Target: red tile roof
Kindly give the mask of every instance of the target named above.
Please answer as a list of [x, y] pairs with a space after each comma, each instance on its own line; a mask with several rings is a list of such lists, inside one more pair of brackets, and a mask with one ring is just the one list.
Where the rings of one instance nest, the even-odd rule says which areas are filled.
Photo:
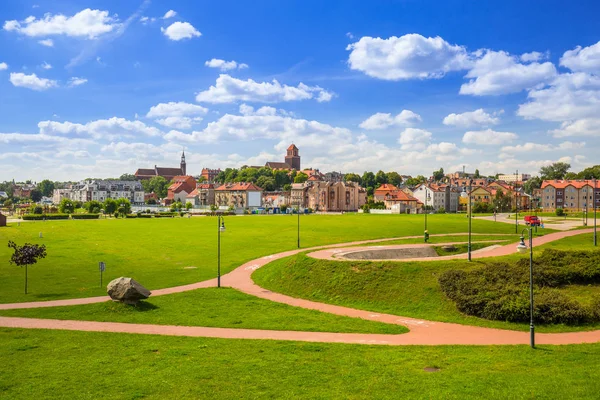
[[594, 181], [592, 180], [544, 180], [541, 187], [543, 189], [548, 186], [552, 186], [556, 189], [563, 189], [568, 186], [572, 186], [578, 189], [580, 189], [587, 185], [593, 187]]
[[250, 182], [237, 182], [239, 183], [234, 183], [224, 184], [215, 189], [217, 191], [263, 191], [263, 189]]
[[414, 197], [409, 195], [403, 191], [401, 190], [390, 191], [385, 197], [385, 200], [402, 201], [419, 201]]
[[389, 191], [397, 191], [398, 189], [397, 187], [391, 184], [383, 184], [375, 190], [375, 193], [382, 194]]

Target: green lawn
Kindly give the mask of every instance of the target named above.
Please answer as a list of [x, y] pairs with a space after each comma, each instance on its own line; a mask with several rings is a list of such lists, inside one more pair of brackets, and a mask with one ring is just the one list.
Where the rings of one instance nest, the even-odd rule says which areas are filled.
[[[300, 254], [295, 256], [277, 260], [256, 271], [252, 277], [257, 284], [269, 290], [311, 300], [378, 312], [430, 320], [517, 330], [529, 330], [528, 324], [521, 324], [487, 320], [465, 315], [457, 310], [455, 304], [442, 293], [438, 282], [439, 274], [450, 269], [468, 269], [481, 267], [486, 260], [475, 259], [470, 263], [465, 260], [439, 260], [419, 262], [382, 262], [317, 260]], [[536, 248], [535, 253], [545, 248], [570, 249], [584, 249], [591, 250], [591, 233], [568, 238]], [[580, 326], [552, 325], [536, 326], [539, 332], [561, 332], [600, 329], [600, 323]], [[589, 299], [596, 290], [593, 286], [579, 286], [573, 285], [567, 290], [572, 290], [580, 298]], [[514, 260], [524, 256], [515, 254], [493, 260]]]
[[207, 288], [193, 291], [150, 298], [142, 302], [136, 307], [110, 301], [103, 303], [75, 306], [10, 310], [0, 310], [0, 315], [39, 318], [121, 322], [146, 324], [216, 327], [255, 329], [366, 333], [384, 333], [393, 334], [404, 333], [408, 331], [405, 327], [324, 313], [318, 311], [299, 308], [254, 297], [229, 288]]
[[[472, 243], [479, 242], [498, 241], [498, 244], [503, 245], [512, 242], [518, 242], [521, 234], [514, 234], [514, 229], [511, 234], [493, 235], [472, 235]], [[438, 236], [430, 236], [428, 243], [433, 244], [455, 243], [468, 242], [468, 235], [458, 235]], [[424, 243], [424, 239], [421, 237], [416, 238], [409, 238], [386, 241], [375, 244], [368, 243], [360, 246], [386, 245], [417, 244]], [[537, 236], [543, 236], [545, 233], [540, 232]]]
[[[169, 287], [209, 279], [216, 276], [217, 230], [216, 217], [195, 217], [191, 218], [42, 221], [22, 222], [19, 227], [15, 222], [0, 230], [0, 303], [45, 300], [103, 295], [106, 290], [99, 285], [98, 261], [105, 261], [107, 268], [103, 283], [120, 276], [131, 276], [150, 289]], [[423, 217], [418, 215], [389, 215], [348, 214], [344, 215], [301, 215], [301, 246], [306, 247], [359, 240], [418, 235], [423, 234]], [[283, 216], [249, 216], [225, 217], [227, 230], [222, 235], [222, 272], [225, 273], [251, 259], [296, 248], [297, 217]], [[25, 242], [46, 244], [48, 256], [29, 269], [29, 295], [23, 295], [24, 270], [8, 263], [11, 251], [5, 244], [11, 239], [20, 244]], [[464, 215], [428, 215], [430, 233], [463, 233], [468, 229]], [[512, 233], [510, 225], [485, 221], [473, 220], [473, 231], [483, 233]], [[44, 238], [37, 237], [40, 231]]]
[[[597, 378], [600, 367], [600, 345], [541, 346], [535, 350], [522, 346], [411, 346], [401, 347], [176, 337], [109, 333], [0, 329], [0, 356], [3, 366], [0, 370], [0, 398], [13, 399], [53, 398], [76, 399], [172, 399], [195, 398], [244, 399], [270, 398], [365, 399], [397, 398], [454, 399], [558, 398], [563, 399], [596, 399], [600, 390], [600, 382]], [[430, 367], [441, 369], [437, 372], [425, 372]]]

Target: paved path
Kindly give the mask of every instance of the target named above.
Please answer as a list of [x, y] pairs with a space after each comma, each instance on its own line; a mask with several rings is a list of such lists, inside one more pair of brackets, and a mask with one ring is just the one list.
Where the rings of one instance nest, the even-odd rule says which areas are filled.
[[[577, 228], [582, 226], [582, 219], [568, 219], [556, 221], [556, 218], [539, 217], [544, 224], [544, 228], [560, 231], [565, 231]], [[503, 213], [496, 216], [475, 216], [475, 219], [491, 221], [510, 224], [514, 226], [515, 224], [514, 214]], [[518, 219], [519, 230], [523, 229], [527, 227], [524, 220], [524, 215], [522, 212]], [[593, 218], [588, 220], [588, 225], [593, 227]], [[511, 218], [507, 217], [511, 214]]]
[[[299, 299], [266, 290], [254, 284], [250, 276], [255, 270], [276, 259], [290, 256], [310, 249], [298, 249], [260, 258], [244, 264], [222, 278], [223, 285], [232, 287], [251, 295], [294, 306], [340, 315], [406, 326], [410, 329], [409, 333], [397, 335], [279, 331], [153, 325], [132, 324], [108, 322], [74, 321], [0, 317], [0, 326], [16, 328], [32, 328], [134, 333], [185, 336], [192, 336], [249, 339], [264, 339], [365, 344], [408, 345], [488, 345], [528, 344], [530, 333], [470, 326], [448, 323], [436, 322], [360, 310]], [[537, 344], [567, 344], [600, 342], [600, 331], [547, 334], [536, 334]], [[570, 232], [558, 232], [534, 239], [534, 245], [539, 245], [562, 238], [593, 231], [589, 229]], [[514, 253], [514, 243], [494, 249], [482, 255], [489, 257], [493, 251], [495, 256]], [[193, 284], [182, 287], [165, 289], [175, 291], [192, 290]], [[348, 243], [320, 248], [348, 246]], [[353, 244], [363, 244], [364, 240]], [[77, 299], [85, 301], [90, 299]]]

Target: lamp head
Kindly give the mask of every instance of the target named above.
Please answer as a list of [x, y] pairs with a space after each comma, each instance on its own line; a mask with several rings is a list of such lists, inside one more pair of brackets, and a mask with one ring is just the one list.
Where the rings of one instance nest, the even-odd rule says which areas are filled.
[[220, 231], [223, 232], [226, 230], [224, 223], [224, 219], [222, 219], [221, 226], [219, 228]]
[[524, 236], [521, 236], [520, 238], [520, 242], [517, 246], [517, 252], [523, 254], [521, 253], [526, 253], [526, 252], [528, 248], [526, 244], [525, 245], [525, 240]]

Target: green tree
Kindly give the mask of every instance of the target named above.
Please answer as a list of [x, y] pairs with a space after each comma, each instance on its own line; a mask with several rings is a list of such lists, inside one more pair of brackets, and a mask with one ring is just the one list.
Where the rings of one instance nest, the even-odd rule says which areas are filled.
[[594, 165], [596, 166], [589, 167], [585, 169], [577, 174], [577, 179], [600, 179], [600, 165]]
[[272, 170], [272, 175], [275, 181], [275, 184], [276, 188], [283, 188], [284, 185], [289, 184], [292, 182], [287, 172], [282, 170]]
[[294, 179], [294, 183], [303, 183], [307, 181], [308, 179], [308, 175], [302, 172], [298, 172], [300, 173], [297, 173]]
[[102, 203], [99, 203], [101, 202], [95, 200], [91, 200], [83, 204], [83, 208], [89, 213], [91, 213], [95, 214], [99, 213], [102, 208]]
[[60, 201], [59, 208], [59, 212], [62, 213], [66, 213], [70, 214], [74, 212], [74, 203], [70, 199], [64, 198]]
[[248, 167], [249, 168], [244, 168], [240, 170], [235, 179], [236, 182], [250, 182], [255, 183], [257, 179], [258, 171], [258, 170], [254, 168]]
[[533, 176], [535, 177], [532, 177], [524, 183], [524, 189], [526, 193], [532, 195], [534, 190], [537, 189], [541, 188], [542, 183], [542, 179], [537, 176]]
[[474, 177], [475, 179], [479, 179], [481, 177], [480, 173], [478, 169], [476, 169], [474, 173]]
[[118, 205], [117, 204], [116, 200], [111, 198], [107, 198], [104, 202], [104, 209], [106, 214], [114, 214], [117, 210]]
[[258, 186], [262, 188], [266, 191], [271, 191], [275, 190], [276, 186], [276, 184], [275, 179], [271, 176], [260, 176], [257, 180], [256, 182], [257, 186]]
[[433, 175], [432, 175], [435, 181], [440, 181], [444, 178], [445, 174], [444, 175], [444, 170], [445, 169], [441, 168], [440, 169], [433, 172]]
[[169, 182], [163, 177], [157, 176], [152, 178], [148, 181], [142, 181], [146, 182], [144, 188], [145, 192], [150, 193], [154, 193], [160, 198], [165, 198], [168, 192]]
[[131, 204], [128, 198], [119, 198], [115, 200], [117, 205], [117, 210], [121, 215], [130, 214], [131, 212]]
[[392, 171], [393, 172], [389, 172], [386, 174], [387, 176], [388, 183], [393, 185], [397, 187], [401, 185], [402, 183], [402, 179], [400, 175], [396, 172]]
[[290, 191], [292, 189], [292, 185], [290, 184], [286, 184], [284, 185], [283, 186], [283, 191]]
[[37, 189], [33, 189], [30, 193], [30, 198], [32, 201], [37, 203], [38, 202], [41, 200], [43, 195], [41, 190]]
[[344, 177], [344, 181], [349, 182], [355, 182], [359, 184], [362, 184], [362, 179], [359, 174], [353, 173], [346, 173]]
[[17, 245], [12, 241], [8, 241], [8, 247], [13, 249], [13, 254], [9, 262], [20, 267], [25, 267], [25, 294], [27, 294], [28, 284], [27, 275], [28, 269], [27, 271], [28, 266], [37, 263], [38, 259], [45, 258], [47, 254], [45, 245], [32, 244], [26, 243], [22, 246]]
[[367, 189], [368, 195], [372, 195], [373, 192], [376, 184], [375, 178], [375, 174], [374, 173], [365, 171], [363, 174], [362, 179], [362, 186]]
[[122, 174], [119, 178], [119, 180], [124, 181], [135, 181], [138, 179], [134, 176], [136, 175], [126, 173], [124, 174]]
[[188, 203], [187, 201], [185, 207], [188, 211], [189, 210], [193, 208], [193, 204], [192, 203], [188, 201]]
[[540, 173], [542, 180], [559, 180], [564, 178], [571, 166], [569, 163], [561, 162], [556, 162], [548, 166], [540, 167]]
[[54, 182], [51, 181], [47, 179], [41, 181], [38, 185], [38, 189], [42, 192], [42, 195], [48, 197], [52, 196], [55, 186]]
[[375, 178], [375, 187], [378, 187], [384, 184], [388, 183], [387, 177], [386, 173], [381, 170], [380, 170], [376, 173]]

